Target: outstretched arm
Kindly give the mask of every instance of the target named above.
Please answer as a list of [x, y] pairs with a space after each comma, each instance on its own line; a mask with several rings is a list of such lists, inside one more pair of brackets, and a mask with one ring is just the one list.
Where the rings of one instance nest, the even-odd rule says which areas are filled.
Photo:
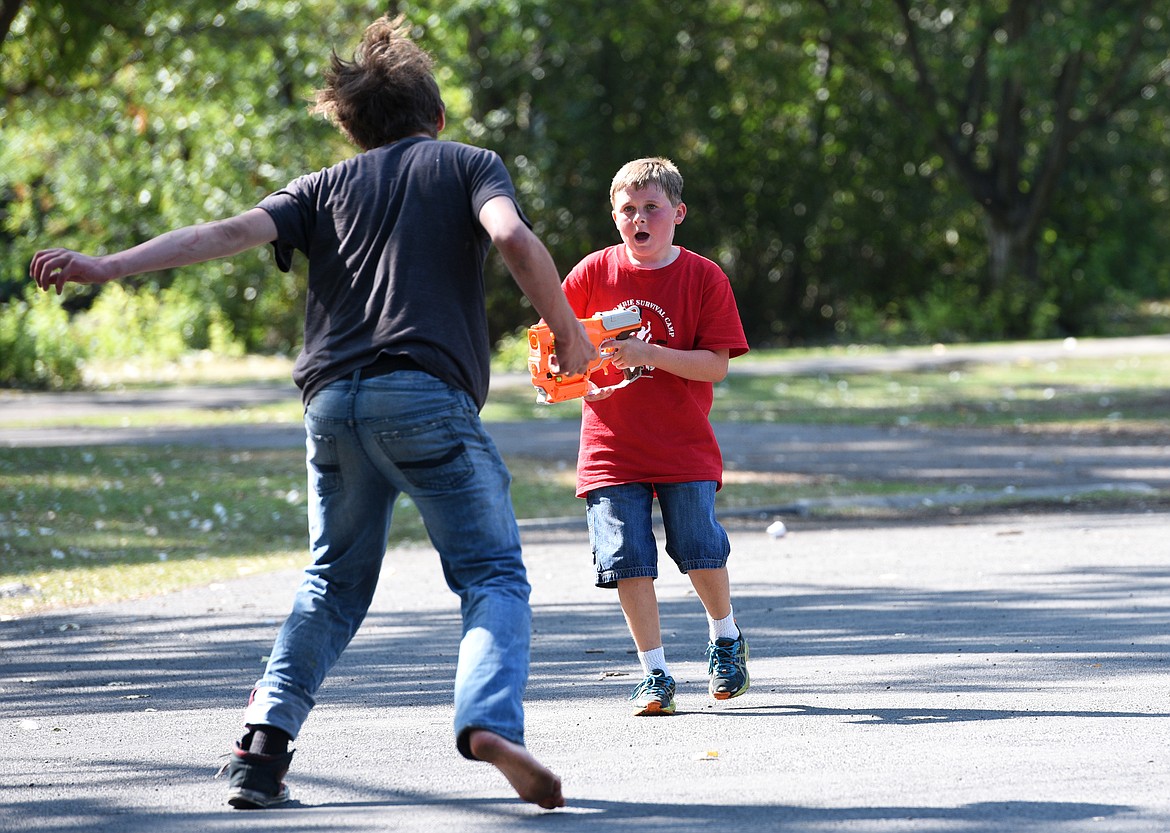
[[489, 200], [480, 211], [479, 219], [503, 257], [514, 279], [541, 317], [548, 323], [556, 339], [556, 358], [560, 371], [568, 375], [583, 374], [598, 355], [583, 326], [573, 312], [563, 292], [553, 259], [545, 246], [520, 218], [514, 203], [509, 198], [501, 196]]
[[62, 248], [46, 249], [35, 254], [30, 267], [30, 274], [43, 291], [53, 286], [59, 296], [65, 283], [100, 284], [138, 274], [189, 265], [232, 255], [272, 241], [278, 236], [275, 225], [266, 211], [254, 208], [232, 218], [186, 227], [167, 232], [127, 250], [103, 256], [90, 256]]

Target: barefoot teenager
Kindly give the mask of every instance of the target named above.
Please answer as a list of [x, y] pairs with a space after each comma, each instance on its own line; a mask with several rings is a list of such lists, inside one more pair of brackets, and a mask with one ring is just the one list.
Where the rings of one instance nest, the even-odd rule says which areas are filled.
[[595, 352], [563, 295], [553, 260], [519, 208], [510, 177], [497, 153], [437, 138], [446, 115], [429, 56], [410, 39], [401, 19], [381, 18], [368, 28], [352, 60], [333, 57], [314, 109], [329, 118], [362, 152], [331, 167], [298, 178], [237, 217], [173, 230], [127, 250], [96, 258], [60, 248], [36, 253], [30, 271], [41, 289], [61, 291], [65, 283], [100, 284], [140, 273], [185, 266], [272, 243], [279, 268], [288, 271], [295, 249], [309, 258], [304, 345], [292, 372], [305, 404], [311, 564], [305, 568], [293, 604], [243, 714], [244, 730], [227, 767], [230, 805], [242, 809], [266, 808], [289, 800], [285, 777], [294, 752], [289, 748], [309, 714], [321, 683], [363, 622], [377, 584], [396, 498], [405, 492], [417, 506], [441, 560], [444, 577], [461, 602], [462, 636], [454, 687], [454, 731], [457, 750], [466, 758], [494, 764], [523, 800], [551, 809], [564, 805], [560, 779], [525, 749], [522, 699], [528, 676], [531, 614], [528, 583], [509, 491], [510, 475], [478, 418], [488, 390], [490, 348], [486, 324], [482, 266], [494, 243], [522, 291], [555, 331], [560, 367], [566, 373], [583, 373]]

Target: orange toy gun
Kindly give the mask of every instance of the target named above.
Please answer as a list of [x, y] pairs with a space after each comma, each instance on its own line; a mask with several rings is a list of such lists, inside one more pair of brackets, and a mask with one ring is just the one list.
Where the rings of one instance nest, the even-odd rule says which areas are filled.
[[607, 365], [612, 359], [612, 354], [600, 350], [601, 344], [608, 339], [626, 339], [641, 327], [641, 316], [638, 308], [618, 308], [607, 312], [596, 313], [590, 318], [581, 320], [591, 341], [599, 350], [599, 356], [584, 374], [570, 376], [554, 372], [549, 365], [550, 356], [556, 351], [553, 336], [549, 326], [542, 322], [528, 328], [529, 352], [528, 364], [538, 403], [549, 404], [580, 397], [603, 390], [620, 387], [640, 375], [641, 368], [625, 371], [623, 383], [602, 389], [588, 379], [589, 375]]

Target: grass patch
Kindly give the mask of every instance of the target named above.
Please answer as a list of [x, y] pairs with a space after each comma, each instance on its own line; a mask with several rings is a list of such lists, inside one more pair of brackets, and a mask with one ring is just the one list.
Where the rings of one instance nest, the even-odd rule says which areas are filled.
[[[302, 452], [297, 449], [237, 451], [167, 446], [86, 448], [0, 448], [0, 482], [9, 501], [0, 516], [0, 615], [26, 614], [44, 609], [114, 601], [168, 592], [260, 572], [299, 567], [306, 558], [306, 503]], [[801, 498], [897, 492], [898, 484], [860, 484], [832, 479], [731, 473], [719, 499], [722, 509], [747, 509], [788, 504]], [[514, 477], [513, 500], [519, 518], [579, 518], [584, 526], [584, 503], [573, 495], [575, 473], [570, 465], [525, 458], [508, 459]], [[390, 544], [423, 543], [427, 539], [418, 511], [405, 496], [397, 504]]]
[[[716, 386], [711, 418], [718, 421], [942, 427], [1115, 430], [1123, 424], [1127, 430], [1148, 432], [1170, 428], [1170, 354], [1112, 358], [1074, 357], [1039, 362], [1021, 361], [951, 365], [943, 369], [871, 373], [851, 372], [770, 375], [751, 372], [733, 373]], [[577, 401], [548, 406], [535, 404], [531, 388], [521, 385], [494, 388], [484, 415], [489, 420], [560, 419], [576, 418], [581, 409]], [[756, 365], [771, 358], [792, 358], [788, 353], [776, 353], [755, 358]]]
[[87, 386], [97, 388], [120, 387], [154, 387], [177, 384], [226, 384], [234, 382], [287, 381], [291, 375], [294, 360], [282, 356], [268, 355], [225, 356], [206, 351], [195, 351], [173, 361], [157, 361], [148, 356], [137, 357], [132, 361], [108, 361], [98, 360], [87, 362], [82, 369], [82, 377]]
[[[915, 484], [895, 482], [865, 482], [830, 476], [810, 476], [779, 472], [730, 471], [725, 471], [723, 488], [717, 494], [717, 511], [738, 512], [794, 505], [799, 501], [863, 496], [874, 497], [899, 494], [922, 488]], [[551, 464], [546, 460], [511, 456], [506, 460], [513, 476], [512, 496], [517, 518], [564, 518], [579, 517], [584, 525], [585, 502], [575, 497], [575, 470], [568, 464]]]
[[1106, 429], [1123, 422], [1135, 429], [1166, 427], [1170, 392], [1163, 382], [1170, 379], [1170, 354], [1119, 358], [1072, 358], [1038, 363], [1022, 361], [970, 365], [939, 370], [874, 373], [824, 373], [783, 378], [757, 375], [733, 375], [717, 387], [713, 418], [725, 420], [857, 425], [995, 428], [1039, 426]]
[[[21, 615], [45, 609], [138, 597], [302, 564], [306, 558], [305, 479], [301, 449], [239, 451], [184, 447], [136, 446], [84, 448], [0, 448], [0, 615]], [[952, 364], [942, 369], [872, 373], [846, 372], [767, 375], [752, 369], [768, 359], [794, 359], [794, 351], [751, 355], [743, 370], [717, 386], [712, 418], [718, 421], [768, 421], [808, 424], [906, 425], [1029, 431], [1134, 432], [1163, 437], [1170, 429], [1170, 354], [1097, 359], [1073, 355], [1054, 360]], [[745, 512], [826, 498], [877, 497], [920, 491], [920, 484], [855, 481], [730, 470], [718, 498], [720, 512]], [[293, 393], [286, 402], [233, 409], [161, 409], [146, 413], [118, 410], [103, 414], [5, 422], [2, 427], [159, 427], [301, 422], [301, 404]], [[571, 462], [510, 457], [514, 504], [519, 518], [577, 517], [584, 524], [584, 503], [573, 496], [574, 474]], [[511, 376], [511, 383], [496, 384], [484, 414], [486, 421], [576, 419], [581, 403], [539, 406], [523, 377]], [[212, 362], [202, 358], [163, 377], [178, 382], [219, 383], [278, 377], [288, 369], [278, 361], [225, 363], [227, 377], [214, 375]], [[426, 541], [421, 519], [409, 499], [397, 505], [391, 544]], [[150, 374], [106, 369], [103, 380], [120, 387], [155, 386]], [[800, 358], [834, 358], [841, 350], [801, 351]], [[1129, 497], [1102, 495], [1099, 505], [1131, 501]]]
[[[870, 348], [850, 352], [839, 349], [761, 352], [733, 361], [732, 368], [741, 368], [715, 387], [713, 421], [899, 426], [992, 428], [1153, 432], [1170, 429], [1170, 354], [1101, 358], [1071, 354], [1060, 359], [954, 363], [940, 369], [905, 371], [765, 374], [752, 369], [770, 360], [857, 358], [857, 354], [881, 355]], [[38, 417], [35, 421], [14, 417], [0, 422], [3, 428], [216, 426], [234, 424], [300, 424], [303, 406], [293, 392], [288, 400], [245, 408], [125, 410], [113, 407], [101, 414]], [[483, 416], [486, 422], [577, 419], [582, 405], [577, 401], [540, 406], [524, 376], [496, 376]], [[284, 364], [272, 358], [254, 365], [244, 361], [224, 363], [225, 380], [209, 379], [208, 361], [201, 360], [191, 369], [180, 363], [170, 375], [184, 382], [244, 382], [251, 367], [254, 381], [269, 381]], [[117, 376], [107, 370], [104, 378], [124, 389], [158, 386], [129, 371]]]
[[215, 427], [229, 425], [271, 424], [276, 425], [300, 425], [303, 420], [303, 408], [299, 399], [290, 398], [288, 402], [276, 402], [240, 408], [182, 408], [122, 410], [114, 406], [103, 412], [80, 416], [66, 413], [59, 415], [38, 415], [35, 419], [21, 418], [0, 421], [0, 428], [17, 429], [86, 427], [91, 428]]
[[233, 452], [193, 448], [149, 447], [98, 447], [90, 449], [34, 448], [0, 449], [0, 478], [8, 506], [0, 515], [1, 588], [0, 613], [18, 613], [36, 609], [137, 597], [294, 565], [303, 559], [305, 532], [303, 455], [288, 451]]

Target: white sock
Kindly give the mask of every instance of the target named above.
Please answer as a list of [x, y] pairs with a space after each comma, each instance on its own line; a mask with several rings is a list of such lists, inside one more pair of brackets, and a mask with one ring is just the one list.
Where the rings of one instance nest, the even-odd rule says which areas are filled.
[[669, 676], [669, 670], [666, 663], [663, 646], [660, 646], [647, 652], [638, 652], [638, 658], [644, 674], [648, 676], [652, 671], [657, 669], [662, 671]]
[[734, 619], [734, 610], [732, 609], [726, 617], [722, 619], [716, 620], [708, 616], [710, 641], [713, 642], [721, 638], [734, 640], [739, 638], [740, 633]]

